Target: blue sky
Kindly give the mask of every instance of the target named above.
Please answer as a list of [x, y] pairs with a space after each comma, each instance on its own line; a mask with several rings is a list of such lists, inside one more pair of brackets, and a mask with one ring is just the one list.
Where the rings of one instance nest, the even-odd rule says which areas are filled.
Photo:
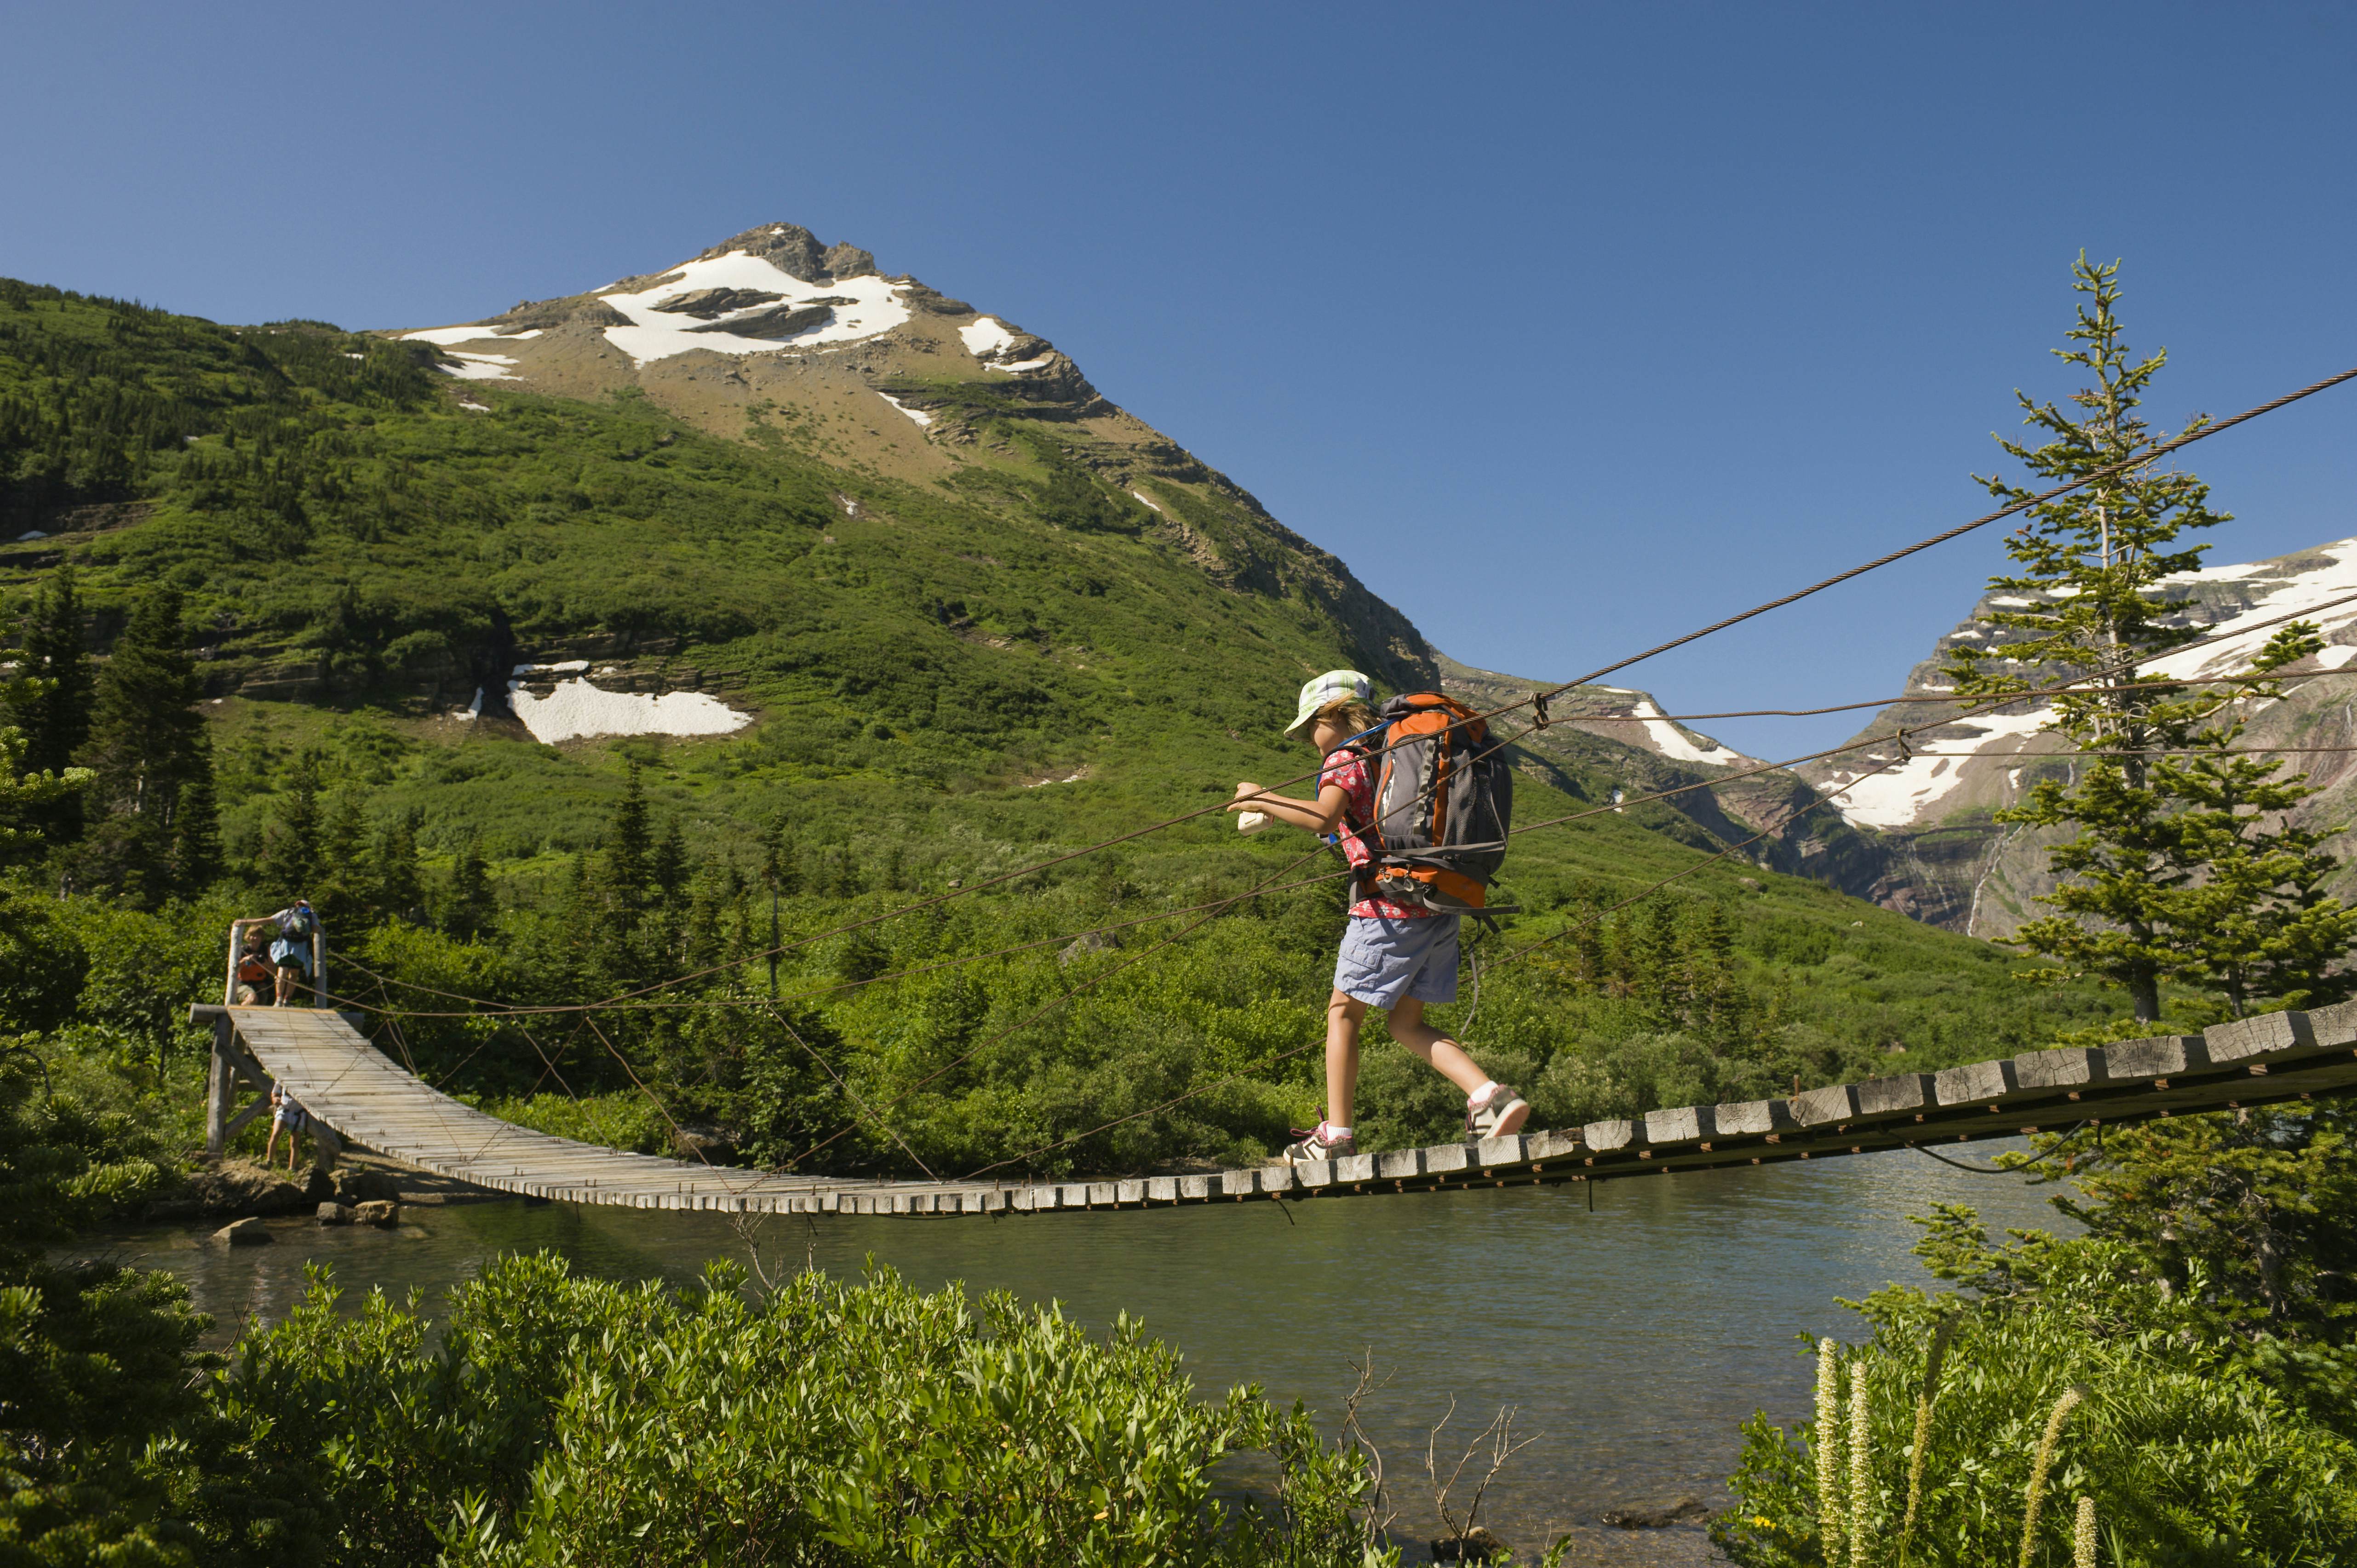
[[[2071, 386], [2047, 354], [2069, 319], [2072, 256], [2125, 257], [2131, 341], [2171, 350], [2153, 413], [2228, 413], [2357, 361], [2356, 12], [2319, 5], [1511, 6], [1257, 5], [7, 6], [0, 113], [0, 272], [236, 321], [304, 315], [357, 327], [457, 321], [661, 266], [761, 220], [795, 220], [1054, 340], [1111, 396], [1232, 476], [1469, 663], [1562, 679], [1978, 511], [2015, 387], [2061, 396]], [[1628, 673], [1678, 711], [1825, 703], [1887, 693], [1999, 562], [1995, 537], [1960, 543]], [[2357, 533], [2357, 387], [2221, 437], [2188, 456], [2238, 521], [2216, 532], [2213, 563], [2261, 556]], [[1747, 751], [1782, 757], [1847, 735], [1842, 718], [1708, 725]]]

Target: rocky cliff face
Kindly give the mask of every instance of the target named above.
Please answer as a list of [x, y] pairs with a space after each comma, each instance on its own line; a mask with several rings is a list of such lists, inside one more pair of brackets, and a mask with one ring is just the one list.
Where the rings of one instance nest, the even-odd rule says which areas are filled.
[[[1903, 886], [1927, 918], [1971, 935], [2002, 938], [2040, 912], [2035, 901], [2054, 885], [2044, 868], [2051, 836], [2000, 825], [1991, 816], [2045, 777], [2069, 778], [2077, 765], [2069, 757], [2041, 758], [2064, 746], [2044, 729], [2048, 708], [2025, 704], [1930, 730], [1915, 736], [1908, 759], [1887, 748], [1801, 770], [1809, 783], [1825, 790], [1848, 786], [1837, 803], [1845, 819], [1867, 834], [1889, 864], [1893, 888]], [[2184, 601], [2176, 623], [2233, 635], [2156, 663], [2155, 671], [2183, 677], [2215, 677], [2237, 673], [2277, 628], [2259, 624], [2310, 608], [2330, 646], [2290, 671], [2286, 698], [2253, 714], [2245, 746], [2313, 748], [2357, 744], [2357, 686], [2347, 671], [2357, 656], [2357, 603], [2332, 604], [2357, 594], [2357, 538], [2268, 560], [2207, 568], [2171, 581], [2168, 590]], [[2357, 757], [2284, 753], [2288, 770], [2305, 772], [2324, 789], [2298, 812], [2304, 822], [2330, 824], [2352, 822], [2357, 804]], [[1905, 691], [1933, 698], [1948, 691], [1941, 670], [1952, 649], [1987, 639], [1981, 617], [2024, 602], [1986, 596], [1910, 673]], [[1936, 724], [1955, 704], [1910, 700], [1884, 709], [1854, 738], [1867, 739], [1906, 725]]]

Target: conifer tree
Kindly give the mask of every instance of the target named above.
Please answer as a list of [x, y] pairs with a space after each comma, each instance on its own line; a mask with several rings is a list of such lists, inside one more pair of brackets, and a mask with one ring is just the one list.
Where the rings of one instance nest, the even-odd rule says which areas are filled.
[[639, 767], [634, 761], [629, 768], [624, 794], [615, 809], [605, 840], [602, 872], [613, 922], [624, 935], [635, 929], [640, 915], [646, 909], [652, 875], [653, 841], [649, 810]]
[[[2072, 271], [2082, 302], [2060, 358], [2093, 378], [2064, 408], [2016, 392], [2027, 424], [2050, 437], [2040, 446], [1999, 440], [2043, 484], [2103, 476], [2031, 510], [2006, 545], [2018, 570], [1989, 580], [2000, 607], [1986, 613], [1987, 643], [1956, 648], [1944, 671], [1961, 695], [1992, 697], [2068, 681], [2083, 683], [2053, 700], [2049, 728], [2091, 757], [2069, 783], [2045, 779], [1996, 821], [2073, 832], [2049, 857], [2061, 885], [2042, 900], [2057, 912], [2026, 923], [2010, 940], [2059, 961], [2050, 974], [2094, 974], [2124, 988], [2139, 1024], [2159, 1019], [2161, 983], [2180, 978], [2222, 988], [2238, 1013], [2259, 983], [2281, 992], [2318, 984], [2324, 947], [2344, 926], [2345, 910], [2319, 890], [2331, 864], [2318, 854], [2321, 836], [2294, 834], [2264, 818], [2313, 791], [2268, 765], [2216, 756], [2180, 764], [2150, 754], [2193, 749], [2222, 754], [2242, 727], [2223, 714], [2241, 700], [2276, 694], [2269, 674], [2319, 647], [2310, 627], [2287, 627], [2247, 669], [2244, 685], [2191, 689], [2155, 674], [2154, 660], [2204, 634], [2200, 625], [2169, 625], [2185, 604], [2158, 591], [2164, 579], [2196, 569], [2206, 547], [2180, 537], [2230, 519], [2210, 508], [2208, 487], [2191, 475], [2136, 463], [2165, 440], [2136, 412], [2167, 355], [2134, 358], [2116, 314], [2118, 264], [2093, 265], [2082, 255]], [[2034, 492], [1996, 477], [1983, 479], [1992, 495], [2015, 503]]]
[[470, 835], [457, 853], [442, 892], [438, 921], [444, 931], [465, 940], [474, 940], [491, 929], [497, 920], [498, 908], [488, 865], [478, 835]]
[[87, 795], [88, 833], [74, 860], [83, 880], [152, 907], [174, 891], [175, 818], [180, 797], [203, 765], [203, 721], [196, 707], [201, 691], [184, 641], [179, 595], [159, 586], [140, 601], [95, 682], [95, 698], [83, 759], [95, 775]]
[[266, 852], [265, 863], [272, 885], [280, 897], [305, 895], [322, 870], [324, 824], [318, 754], [306, 751], [291, 768]]
[[414, 919], [422, 916], [425, 900], [414, 819], [409, 812], [395, 812], [379, 825], [371, 857], [375, 878], [372, 901], [375, 918]]
[[27, 680], [47, 683], [27, 701], [23, 712], [26, 761], [31, 770], [60, 773], [71, 764], [89, 736], [92, 693], [91, 670], [86, 648], [86, 619], [79, 600], [74, 572], [66, 566], [48, 581], [36, 600], [25, 628], [19, 674]]
[[173, 823], [172, 874], [176, 889], [184, 896], [197, 896], [220, 876], [224, 867], [210, 739], [199, 730], [192, 770], [182, 791]]

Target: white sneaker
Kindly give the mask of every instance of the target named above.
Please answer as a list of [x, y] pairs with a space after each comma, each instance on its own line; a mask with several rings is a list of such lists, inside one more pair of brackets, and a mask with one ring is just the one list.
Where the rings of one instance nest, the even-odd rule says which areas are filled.
[[1515, 1090], [1499, 1083], [1492, 1088], [1486, 1100], [1478, 1103], [1469, 1100], [1466, 1125], [1469, 1141], [1511, 1136], [1523, 1127], [1532, 1109]]

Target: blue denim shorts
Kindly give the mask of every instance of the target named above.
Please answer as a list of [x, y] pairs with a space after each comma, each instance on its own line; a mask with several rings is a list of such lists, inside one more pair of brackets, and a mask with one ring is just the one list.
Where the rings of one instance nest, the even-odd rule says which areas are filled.
[[1338, 956], [1333, 988], [1372, 1006], [1388, 1010], [1403, 1000], [1414, 999], [1434, 1005], [1455, 1002], [1458, 987], [1459, 915], [1443, 914], [1420, 918], [1393, 919], [1372, 917], [1351, 918]]

